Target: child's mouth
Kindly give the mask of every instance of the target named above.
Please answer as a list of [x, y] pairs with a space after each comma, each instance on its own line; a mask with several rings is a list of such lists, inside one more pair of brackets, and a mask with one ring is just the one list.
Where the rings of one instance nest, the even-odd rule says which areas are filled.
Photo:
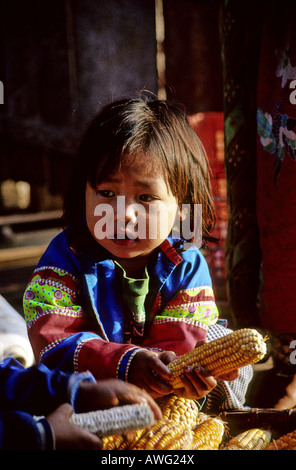
[[136, 238], [134, 234], [125, 232], [117, 232], [111, 237], [110, 237], [116, 245], [124, 247], [128, 247], [131, 246], [136, 243], [138, 239]]

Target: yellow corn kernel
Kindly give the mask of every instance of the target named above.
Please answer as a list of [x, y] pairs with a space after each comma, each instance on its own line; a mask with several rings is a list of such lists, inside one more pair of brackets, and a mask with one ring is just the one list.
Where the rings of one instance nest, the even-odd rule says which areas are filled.
[[213, 417], [207, 417], [209, 418], [199, 424], [193, 429], [192, 450], [218, 450], [219, 446], [222, 441], [224, 433], [224, 424], [219, 418]]
[[128, 447], [126, 448], [130, 449], [136, 444], [138, 440], [142, 438], [147, 432], [148, 431], [147, 428], [143, 428], [145, 429], [130, 431], [124, 434]]
[[191, 450], [192, 446], [194, 432], [193, 431], [197, 426], [211, 418], [207, 415], [199, 411], [197, 404], [194, 400], [184, 398], [173, 395], [168, 395], [156, 400], [162, 411], [162, 418], [149, 428], [144, 428], [140, 430], [128, 431], [123, 434], [115, 435], [103, 438], [104, 450], [183, 450], [181, 449]]
[[156, 445], [155, 445], [150, 449], [159, 450], [165, 450], [170, 448], [170, 447], [183, 432], [185, 428], [184, 424], [167, 421], [167, 425], [162, 428], [161, 437], [158, 441]]
[[199, 410], [197, 405], [194, 400], [176, 396], [177, 395], [169, 395], [156, 400], [162, 412], [162, 419], [167, 419], [176, 422], [184, 422], [188, 427], [196, 424], [196, 421], [199, 414]]
[[192, 437], [193, 437], [191, 429], [186, 427], [183, 423], [179, 422], [177, 423], [167, 420], [160, 422], [160, 426], [154, 428], [147, 432], [144, 438], [140, 439], [133, 448], [133, 450], [174, 450], [191, 449]]
[[146, 443], [145, 448], [147, 450], [159, 449], [158, 448], [159, 443], [163, 438], [163, 437], [170, 434], [171, 430], [169, 425], [169, 421], [166, 421], [155, 434], [152, 435]]
[[266, 450], [294, 450], [296, 447], [296, 430], [293, 431], [288, 433], [282, 436], [275, 440], [271, 440], [273, 441], [267, 446]]
[[[152, 450], [163, 449], [170, 445], [179, 446], [185, 445], [189, 437], [183, 432], [185, 428], [190, 429], [197, 423], [198, 419], [202, 420], [204, 415], [202, 413], [199, 419], [199, 412], [198, 407], [194, 400], [188, 399], [174, 395], [167, 395], [156, 400], [162, 412], [162, 419], [156, 423], [147, 431], [143, 433], [141, 437], [132, 447], [132, 449], [137, 450], [143, 449], [148, 450]], [[174, 444], [170, 444], [172, 439], [174, 440]]]
[[210, 418], [210, 416], [202, 412], [199, 412], [197, 416], [196, 422], [195, 423], [194, 428], [198, 425], [202, 423]]
[[165, 446], [163, 447], [159, 445], [157, 450], [192, 450], [193, 434], [192, 430], [181, 425], [181, 426], [174, 435], [174, 437], [171, 437]]
[[254, 329], [244, 328], [230, 333], [224, 336], [203, 344], [191, 351], [177, 358], [167, 365], [173, 374], [172, 379], [168, 382], [175, 388], [182, 388], [183, 386], [180, 377], [184, 372], [185, 368], [188, 366], [195, 368], [199, 365], [203, 366], [209, 372], [214, 376], [218, 376], [247, 365], [256, 363], [264, 357], [266, 353], [266, 346], [265, 341], [261, 334]]
[[118, 450], [121, 446], [122, 444], [125, 440], [124, 435], [120, 435], [122, 434], [118, 435], [107, 436], [103, 438], [102, 437], [103, 446], [102, 450]]
[[267, 430], [257, 428], [253, 428], [245, 431], [232, 438], [223, 448], [222, 450], [262, 450], [266, 449], [271, 440], [271, 433]]
[[[146, 444], [149, 447], [157, 444], [158, 440], [162, 437], [163, 429], [166, 425], [167, 420], [165, 420], [161, 419], [161, 420], [155, 423], [150, 429], [143, 433], [141, 437], [139, 438], [131, 448], [133, 450], [139, 450], [146, 449]], [[152, 441], [153, 438], [153, 443]]]

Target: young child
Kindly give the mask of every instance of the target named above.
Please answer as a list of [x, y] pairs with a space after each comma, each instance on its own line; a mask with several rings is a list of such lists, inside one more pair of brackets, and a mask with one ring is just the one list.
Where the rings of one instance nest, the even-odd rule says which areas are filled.
[[70, 418], [73, 411], [80, 412], [109, 408], [121, 404], [148, 402], [156, 419], [160, 419], [161, 413], [153, 399], [144, 391], [130, 384], [114, 379], [96, 382], [91, 373], [68, 374], [57, 369], [50, 370], [43, 363], [26, 368], [19, 362], [13, 358], [5, 358], [0, 364], [0, 450], [31, 450], [78, 449], [93, 450], [102, 448], [102, 441], [98, 437], [71, 423]]
[[[165, 101], [140, 99], [119, 101], [106, 106], [94, 120], [83, 138], [74, 168], [74, 175], [65, 204], [65, 230], [52, 241], [33, 274], [24, 295], [24, 309], [29, 335], [36, 359], [51, 367], [58, 367], [68, 371], [90, 370], [97, 379], [114, 377], [133, 383], [148, 391], [154, 398], [173, 391], [166, 381], [171, 376], [166, 364], [177, 355], [193, 349], [199, 341], [206, 341], [208, 328], [217, 324], [218, 315], [207, 265], [197, 245], [198, 224], [195, 216], [197, 207], [202, 207], [201, 229], [203, 241], [207, 241], [214, 224], [214, 213], [205, 152], [197, 136], [189, 125], [185, 114], [175, 105]], [[217, 384], [217, 380], [200, 367], [183, 374], [184, 389], [175, 392], [184, 396], [195, 398], [205, 397]], [[232, 380], [238, 376], [238, 372], [219, 379]]]

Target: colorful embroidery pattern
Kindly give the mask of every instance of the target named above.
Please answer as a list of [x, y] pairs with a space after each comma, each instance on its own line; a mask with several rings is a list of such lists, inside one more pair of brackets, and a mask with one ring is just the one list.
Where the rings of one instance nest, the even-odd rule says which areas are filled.
[[166, 319], [169, 317], [176, 319], [184, 319], [184, 320], [197, 322], [203, 325], [207, 326], [215, 323], [219, 315], [215, 301], [213, 291], [210, 287], [198, 287], [200, 288], [187, 289], [179, 292], [175, 298], [168, 302], [165, 308], [155, 319]]
[[56, 313], [62, 315], [81, 316], [81, 307], [75, 304], [77, 297], [77, 282], [72, 275], [56, 268], [51, 268], [47, 267], [40, 270], [35, 271], [28, 285], [24, 295], [24, 313], [28, 329], [42, 316], [51, 313]]
[[[276, 184], [282, 165], [285, 155], [290, 156], [293, 161], [296, 161], [296, 134], [294, 130], [296, 126], [296, 118], [291, 117], [286, 113], [280, 113], [281, 109], [284, 105], [286, 98], [290, 93], [290, 88], [288, 91], [288, 82], [296, 78], [296, 67], [291, 65], [290, 56], [290, 50], [288, 43], [285, 48], [274, 50], [277, 57], [277, 68], [275, 72], [275, 77], [281, 79], [281, 90], [277, 90], [278, 97], [277, 102], [274, 107], [275, 111], [273, 116], [269, 113], [258, 108], [257, 113], [257, 130], [260, 137], [260, 141], [264, 149], [274, 155], [274, 184]], [[283, 90], [286, 86], [287, 88]]]
[[296, 119], [290, 117], [286, 114], [280, 114], [278, 111], [274, 117], [258, 108], [257, 113], [257, 127], [260, 138], [260, 141], [264, 149], [268, 152], [274, 155], [274, 184], [276, 184], [285, 155], [286, 154], [290, 156], [296, 162], [296, 134], [293, 129], [296, 127]]

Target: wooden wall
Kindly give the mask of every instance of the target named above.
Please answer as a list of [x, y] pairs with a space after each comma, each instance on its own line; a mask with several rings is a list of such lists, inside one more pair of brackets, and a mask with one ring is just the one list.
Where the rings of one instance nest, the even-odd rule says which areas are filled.
[[59, 203], [49, 195], [60, 192], [68, 176], [71, 159], [86, 125], [102, 105], [112, 100], [126, 96], [135, 96], [144, 88], [157, 94], [156, 47], [154, 5], [154, 0], [126, 1], [82, 0], [11, 0], [0, 4], [0, 79], [4, 85], [4, 104], [0, 106], [0, 181], [8, 178], [29, 181], [36, 196], [32, 200], [31, 210], [40, 210]]
[[[155, 6], [154, 0], [44, 0], [10, 0], [0, 3], [0, 79], [4, 85], [4, 104], [0, 105], [0, 182], [8, 179], [28, 181], [31, 186], [31, 203], [28, 211], [53, 210], [61, 205], [61, 194], [69, 176], [71, 161], [86, 125], [103, 104], [125, 96], [137, 96], [142, 89], [158, 94], [158, 75], [156, 61]], [[223, 107], [221, 62], [219, 38], [219, 22], [220, 0], [163, 0], [163, 12], [165, 27], [165, 40], [163, 45], [166, 59], [165, 82], [167, 97], [185, 105], [188, 114], [206, 111], [221, 111]], [[1, 205], [0, 195], [0, 215], [12, 211]]]

